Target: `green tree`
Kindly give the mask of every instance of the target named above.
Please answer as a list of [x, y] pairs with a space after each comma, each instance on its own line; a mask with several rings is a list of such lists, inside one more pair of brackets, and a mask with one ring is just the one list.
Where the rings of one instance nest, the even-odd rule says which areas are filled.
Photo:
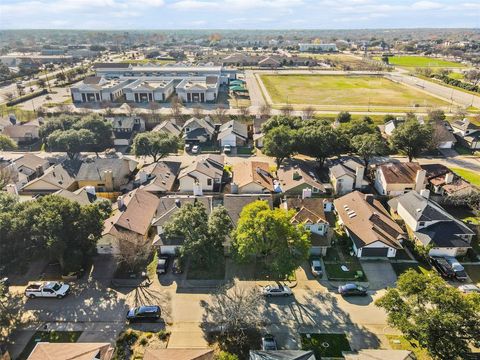
[[367, 167], [372, 157], [378, 155], [383, 155], [386, 151], [386, 145], [383, 140], [379, 133], [366, 133], [354, 136], [351, 141], [351, 145], [357, 155], [358, 155], [362, 158], [366, 167]]
[[442, 360], [465, 359], [470, 352], [470, 345], [480, 346], [480, 296], [476, 294], [463, 295], [455, 288], [451, 286], [438, 276], [432, 273], [427, 274], [419, 273], [413, 270], [409, 270], [398, 278], [397, 288], [388, 289], [385, 295], [376, 301], [376, 305], [386, 310], [389, 324], [399, 329], [409, 341], [416, 341], [422, 348], [426, 349], [433, 358]]
[[351, 114], [349, 112], [343, 111], [341, 112], [339, 112], [336, 118], [336, 120], [340, 123], [346, 123], [350, 121], [351, 119]]
[[0, 134], [0, 151], [6, 151], [13, 150], [17, 148], [17, 145], [14, 140], [9, 137], [10, 136]]
[[301, 128], [298, 132], [298, 139], [296, 143], [296, 146], [299, 153], [305, 155], [315, 158], [321, 168], [324, 164], [327, 158], [338, 154], [343, 150], [345, 142], [343, 141], [339, 141], [340, 135], [338, 131], [328, 124], [322, 123], [313, 123]]
[[428, 118], [431, 123], [439, 122], [443, 122], [447, 119], [443, 110], [433, 110], [428, 112]]
[[395, 116], [391, 115], [392, 114], [388, 114], [384, 116], [384, 123], [386, 123], [390, 121], [395, 120]]
[[93, 145], [94, 141], [94, 136], [92, 132], [88, 130], [84, 129], [77, 130], [73, 129], [64, 131], [60, 130], [56, 130], [48, 136], [47, 141], [47, 145], [50, 151], [65, 151], [70, 159], [74, 159], [82, 151], [87, 151], [89, 147]]
[[103, 151], [113, 146], [112, 124], [104, 119], [98, 115], [91, 115], [81, 119], [81, 120], [75, 123], [73, 127], [78, 130], [83, 129], [89, 130], [93, 135], [93, 143], [90, 147], [90, 150], [96, 152], [98, 157], [98, 152]]
[[231, 221], [224, 207], [218, 207], [208, 216], [205, 206], [201, 203], [196, 201], [193, 203], [187, 203], [182, 205], [180, 210], [175, 214], [170, 222], [165, 225], [163, 237], [170, 238], [181, 237], [185, 239], [181, 248], [180, 254], [183, 259], [189, 258], [191, 263], [195, 266], [202, 268], [208, 268], [215, 265], [223, 254], [223, 244], [232, 227]]
[[263, 148], [263, 153], [268, 156], [274, 157], [278, 169], [282, 162], [290, 157], [295, 153], [296, 132], [283, 124], [268, 131], [264, 137]]
[[261, 261], [263, 265], [280, 279], [284, 278], [289, 275], [304, 261], [308, 258], [308, 253], [310, 246], [309, 235], [301, 225], [295, 227], [290, 221], [294, 213], [277, 208], [271, 210], [266, 202], [259, 200], [244, 207], [242, 211], [236, 228], [233, 233], [233, 246], [238, 259], [241, 261], [248, 261], [253, 259]]
[[[271, 130], [281, 126], [286, 126], [292, 129], [297, 129], [301, 126], [301, 122], [300, 118], [284, 116], [273, 116], [262, 125], [262, 132], [266, 134], [267, 133]], [[271, 109], [268, 109], [269, 113]]]
[[171, 153], [176, 153], [181, 146], [181, 141], [178, 137], [162, 132], [144, 132], [136, 135], [134, 139], [133, 146], [134, 152], [136, 156], [152, 156], [154, 162], [155, 162]]
[[390, 143], [392, 148], [408, 156], [410, 163], [413, 158], [418, 157], [421, 153], [430, 148], [433, 140], [433, 132], [431, 126], [427, 124], [421, 124], [415, 119], [410, 119], [403, 124], [397, 127], [390, 138]]

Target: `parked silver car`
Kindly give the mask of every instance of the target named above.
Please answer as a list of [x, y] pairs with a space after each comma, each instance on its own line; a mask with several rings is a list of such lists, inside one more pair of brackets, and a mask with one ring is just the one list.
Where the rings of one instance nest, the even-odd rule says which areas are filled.
[[292, 291], [288, 286], [284, 285], [279, 285], [273, 284], [275, 285], [268, 285], [262, 288], [262, 295], [267, 296], [265, 297], [280, 296], [289, 296], [294, 295]]

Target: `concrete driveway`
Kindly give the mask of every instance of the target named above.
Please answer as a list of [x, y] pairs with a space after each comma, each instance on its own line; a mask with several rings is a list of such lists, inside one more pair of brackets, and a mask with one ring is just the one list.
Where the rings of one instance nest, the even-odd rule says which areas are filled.
[[367, 277], [368, 281], [370, 285], [370, 289], [377, 290], [395, 286], [395, 284], [397, 277], [395, 272], [389, 261], [385, 260], [361, 260], [362, 267]]

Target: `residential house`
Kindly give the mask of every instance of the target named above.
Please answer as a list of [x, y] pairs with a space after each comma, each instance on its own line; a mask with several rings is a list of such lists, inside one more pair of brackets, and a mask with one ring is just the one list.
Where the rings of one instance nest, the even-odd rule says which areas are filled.
[[113, 358], [114, 348], [108, 343], [59, 343], [37, 342], [34, 348], [26, 360], [52, 360], [67, 359], [90, 360], [109, 360]]
[[426, 171], [426, 177], [428, 184], [427, 189], [433, 194], [444, 196], [464, 196], [469, 194], [475, 189], [472, 185], [458, 176], [445, 166], [440, 164], [426, 164], [421, 166], [421, 168]]
[[59, 190], [53, 194], [77, 203], [83, 206], [92, 204], [94, 202], [98, 199], [96, 195], [95, 188], [92, 186], [88, 186], [80, 188], [74, 191], [70, 191], [65, 189]]
[[109, 157], [107, 158], [102, 158], [86, 159], [81, 165], [76, 178], [78, 182], [78, 187], [91, 186], [95, 187], [96, 191], [101, 192], [106, 192], [121, 191], [127, 189], [127, 185], [133, 180], [132, 176], [136, 169], [138, 162], [134, 160], [124, 157]]
[[295, 215], [291, 218], [291, 223], [295, 225], [303, 225], [306, 230], [310, 231], [311, 248], [310, 253], [311, 255], [322, 256], [326, 255], [327, 249], [331, 246], [332, 232], [330, 229], [329, 223], [325, 214], [326, 209], [331, 211], [331, 199], [306, 197], [304, 198], [288, 198], [284, 200], [281, 206], [286, 210], [295, 210]]
[[[49, 161], [30, 153], [27, 153], [14, 160], [1, 158], [0, 159], [0, 169], [5, 180], [7, 182], [11, 184], [15, 184], [17, 191], [19, 190], [29, 182], [38, 177], [43, 175], [45, 170], [50, 166]], [[8, 181], [6, 178], [8, 174]]]
[[159, 162], [151, 164], [139, 170], [134, 181], [139, 184], [143, 190], [153, 193], [157, 195], [163, 193], [173, 191], [175, 186], [177, 177], [180, 171], [181, 162], [167, 161], [159, 161]]
[[268, 162], [252, 161], [244, 161], [235, 164], [233, 168], [233, 175], [231, 187], [231, 192], [235, 194], [254, 194], [269, 193], [274, 191], [274, 179], [269, 170], [270, 166]]
[[232, 222], [235, 227], [239, 219], [241, 213], [244, 207], [251, 203], [259, 200], [266, 201], [271, 209], [273, 208], [273, 198], [271, 194], [225, 194], [223, 200], [223, 205], [227, 211]]
[[258, 64], [259, 67], [276, 68], [281, 66], [283, 64], [278, 60], [273, 57], [269, 56], [268, 56], [259, 61]]
[[43, 118], [39, 118], [25, 123], [17, 123], [15, 119], [11, 124], [4, 127], [1, 133], [9, 137], [18, 144], [31, 143], [39, 139], [39, 131], [40, 127], [43, 122]]
[[140, 117], [116, 117], [107, 119], [112, 123], [112, 129], [114, 137], [114, 146], [117, 148], [125, 149], [132, 144], [134, 138], [137, 133], [145, 131], [145, 121]]
[[147, 348], [143, 357], [143, 360], [212, 360], [215, 358], [214, 354], [214, 350], [209, 348], [208, 349], [194, 348], [191, 349], [187, 348], [175, 348], [157, 349]]
[[53, 165], [45, 170], [44, 174], [32, 180], [23, 186], [20, 190], [21, 193], [32, 194], [46, 194], [55, 192], [63, 189], [73, 191], [78, 188], [76, 177], [82, 162], [75, 160], [74, 161], [68, 160], [60, 164]]
[[[150, 246], [149, 237], [149, 231], [158, 206], [159, 201], [158, 197], [148, 192], [141, 189], [136, 189], [126, 194], [118, 197], [117, 202], [112, 215], [104, 223], [104, 230], [102, 234], [102, 238], [97, 242], [97, 252], [100, 254], [107, 254], [118, 255], [123, 246], [134, 246], [138, 245], [147, 247]], [[121, 242], [129, 242], [127, 243], [119, 243]]]
[[426, 178], [426, 171], [422, 169], [418, 163], [414, 162], [408, 162], [402, 163], [389, 163], [378, 166], [375, 173], [375, 177], [374, 186], [380, 195], [397, 196], [415, 189], [419, 194], [421, 190], [425, 189], [426, 185], [425, 176]]
[[298, 350], [266, 350], [268, 351], [260, 350], [250, 350], [249, 355], [249, 360], [316, 360], [315, 356], [313, 351]]
[[224, 163], [224, 155], [219, 155], [209, 154], [196, 157], [194, 161], [188, 166], [180, 171], [178, 178], [179, 180], [179, 191], [184, 192], [194, 192], [195, 195], [200, 195], [204, 191], [220, 191], [222, 182]]
[[341, 162], [330, 167], [329, 172], [330, 179], [332, 183], [334, 193], [340, 195], [348, 193], [356, 189], [363, 189], [369, 185], [368, 181], [365, 177], [365, 167], [357, 161], [349, 158], [348, 160]]
[[152, 131], [155, 132], [162, 132], [175, 136], [180, 137], [182, 129], [177, 125], [176, 124], [173, 119], [171, 120], [166, 120], [161, 123], [160, 124], [155, 126]]
[[450, 149], [454, 147], [457, 141], [454, 134], [449, 130], [443, 121], [438, 121], [433, 124], [433, 141], [437, 149]]
[[386, 210], [378, 200], [374, 199], [373, 195], [369, 194], [365, 195], [357, 191], [355, 191], [334, 200], [334, 206], [339, 218], [339, 221], [352, 241], [354, 254], [360, 258], [385, 257], [392, 258], [396, 256], [397, 250], [402, 249], [402, 241], [406, 239], [406, 235], [399, 225], [391, 218]]
[[174, 255], [179, 247], [184, 243], [184, 237], [168, 237], [162, 236], [164, 233], [164, 227], [180, 209], [184, 205], [188, 203], [192, 204], [197, 202], [203, 204], [208, 215], [212, 211], [213, 205], [213, 201], [211, 196], [193, 196], [171, 195], [160, 198], [155, 212], [155, 216], [152, 221], [152, 226], [156, 227], [157, 233], [153, 241], [153, 246], [159, 249], [160, 253]]
[[281, 192], [288, 195], [302, 195], [304, 189], [311, 189], [313, 194], [325, 194], [331, 192], [331, 185], [321, 183], [315, 173], [315, 171], [307, 162], [291, 160], [293, 161], [286, 162], [278, 168], [276, 172]]
[[196, 119], [198, 118], [193, 117], [186, 121], [182, 129], [183, 131], [183, 138], [186, 143], [204, 143], [213, 140], [215, 133], [215, 127], [211, 121], [210, 117], [206, 116], [207, 117]]
[[248, 141], [248, 129], [247, 125], [236, 120], [232, 120], [220, 126], [219, 131], [217, 135], [217, 139], [221, 147], [228, 145], [234, 147], [239, 146], [243, 146], [247, 145]]
[[465, 255], [475, 234], [469, 227], [462, 222], [456, 219], [451, 215], [437, 203], [424, 197], [414, 191], [411, 191], [396, 198], [392, 199], [388, 203], [392, 212], [397, 214], [404, 220], [407, 227], [412, 231], [415, 242], [420, 245], [430, 247], [429, 254], [432, 256], [458, 256]]
[[472, 123], [467, 119], [465, 119], [456, 121], [451, 124], [454, 134], [458, 136], [462, 141], [464, 145], [473, 150], [480, 149], [480, 126]]

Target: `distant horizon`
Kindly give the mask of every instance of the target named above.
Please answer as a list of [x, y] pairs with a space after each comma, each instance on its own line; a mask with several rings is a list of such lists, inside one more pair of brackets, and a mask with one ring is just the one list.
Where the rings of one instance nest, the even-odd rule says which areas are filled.
[[249, 31], [253, 32], [258, 31], [345, 31], [368, 30], [386, 30], [384, 31], [393, 30], [442, 30], [476, 30], [480, 31], [480, 27], [414, 27], [392, 28], [377, 28], [373, 27], [369, 28], [365, 27], [366, 28], [177, 28], [120, 28], [116, 29], [110, 28], [0, 28], [0, 31], [81, 31], [104, 31], [113, 32], [136, 31], [193, 31], [191, 30], [199, 31]]
[[133, 2], [126, 0], [3, 0], [0, 4], [0, 30], [115, 30], [178, 30], [182, 29], [211, 30], [351, 30], [366, 29], [370, 30], [387, 29], [480, 29], [480, 3], [470, 0], [346, 0], [340, 2], [333, 0], [138, 0]]

